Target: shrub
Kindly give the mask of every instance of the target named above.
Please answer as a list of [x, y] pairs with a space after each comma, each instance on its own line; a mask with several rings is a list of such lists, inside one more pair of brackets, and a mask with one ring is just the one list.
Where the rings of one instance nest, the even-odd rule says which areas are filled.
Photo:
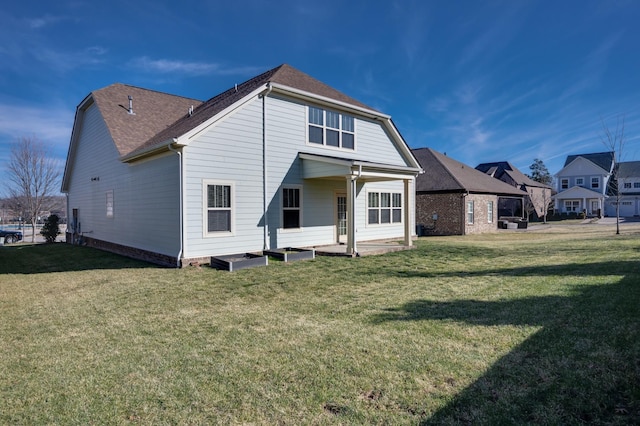
[[56, 214], [51, 214], [46, 220], [45, 218], [44, 224], [40, 232], [40, 233], [45, 239], [47, 243], [51, 243], [55, 242], [58, 235], [60, 235], [59, 223], [60, 219]]

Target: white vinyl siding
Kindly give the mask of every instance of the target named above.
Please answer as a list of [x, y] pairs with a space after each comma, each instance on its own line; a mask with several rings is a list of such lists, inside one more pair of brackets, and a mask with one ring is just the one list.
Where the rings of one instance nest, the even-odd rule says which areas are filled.
[[[89, 237], [122, 245], [174, 256], [180, 249], [179, 204], [179, 162], [176, 154], [167, 153], [148, 160], [131, 164], [123, 164], [97, 107], [94, 103], [87, 108], [78, 127], [78, 140], [69, 181], [69, 208], [78, 210], [78, 220], [82, 231]], [[109, 216], [107, 191], [113, 192], [112, 217]]]

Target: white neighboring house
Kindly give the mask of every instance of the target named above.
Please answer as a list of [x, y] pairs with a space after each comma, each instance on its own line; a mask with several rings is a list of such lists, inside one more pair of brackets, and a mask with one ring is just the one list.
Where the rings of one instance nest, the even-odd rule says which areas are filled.
[[589, 216], [602, 216], [605, 206], [605, 201], [608, 197], [607, 192], [608, 184], [614, 168], [614, 152], [609, 152], [572, 155], [567, 157], [564, 167], [555, 175], [557, 184], [557, 194], [553, 197], [555, 210], [560, 213], [577, 214], [584, 212]]
[[61, 190], [66, 193], [70, 220], [66, 239], [160, 264], [178, 267], [193, 262], [208, 262], [211, 256], [289, 247], [305, 247], [344, 243], [346, 254], [357, 255], [357, 242], [400, 237], [409, 246], [414, 232], [415, 175], [423, 171], [389, 117], [303, 73], [284, 63], [204, 102], [117, 83], [89, 94], [77, 107]]
[[[640, 161], [632, 161], [630, 162], [621, 162], [616, 165], [614, 176], [617, 178], [617, 188], [620, 195], [619, 200], [613, 192], [605, 204], [605, 212], [607, 216], [616, 216], [616, 203], [620, 202], [619, 217], [627, 217], [640, 216]], [[615, 185], [612, 185], [614, 190], [615, 192]]]

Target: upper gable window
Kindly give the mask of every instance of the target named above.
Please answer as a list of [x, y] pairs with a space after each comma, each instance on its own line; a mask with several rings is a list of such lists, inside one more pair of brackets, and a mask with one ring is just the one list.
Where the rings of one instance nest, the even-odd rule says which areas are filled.
[[576, 178], [576, 185], [579, 186], [583, 186], [584, 184], [584, 178], [580, 177], [578, 178]]
[[308, 108], [308, 143], [313, 144], [324, 145], [324, 146], [351, 150], [355, 150], [355, 128], [354, 117], [341, 113], [310, 106]]

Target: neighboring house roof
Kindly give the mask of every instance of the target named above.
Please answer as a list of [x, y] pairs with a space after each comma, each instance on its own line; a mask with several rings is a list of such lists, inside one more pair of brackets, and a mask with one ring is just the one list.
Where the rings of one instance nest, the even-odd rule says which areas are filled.
[[621, 162], [617, 164], [617, 178], [626, 178], [635, 177], [640, 178], [640, 161], [631, 161], [629, 162]]
[[505, 161], [501, 162], [483, 163], [476, 166], [476, 169], [492, 177], [502, 180], [503, 175], [509, 176], [513, 182], [519, 185], [524, 185], [530, 187], [550, 188], [550, 186], [543, 184], [532, 179], [523, 173], [509, 162]]
[[558, 193], [551, 198], [554, 199], [579, 199], [602, 198], [607, 198], [607, 196], [599, 192], [594, 191], [590, 189], [577, 186], [575, 186], [564, 191]]
[[615, 155], [614, 157], [614, 152], [605, 152], [573, 155], [569, 155], [566, 160], [563, 168], [565, 168], [574, 161], [578, 158], [581, 157], [593, 163], [604, 170], [608, 173], [612, 171]]
[[430, 148], [413, 149], [414, 155], [426, 172], [416, 178], [416, 192], [467, 192], [519, 196], [526, 196], [525, 192], [451, 158]]

